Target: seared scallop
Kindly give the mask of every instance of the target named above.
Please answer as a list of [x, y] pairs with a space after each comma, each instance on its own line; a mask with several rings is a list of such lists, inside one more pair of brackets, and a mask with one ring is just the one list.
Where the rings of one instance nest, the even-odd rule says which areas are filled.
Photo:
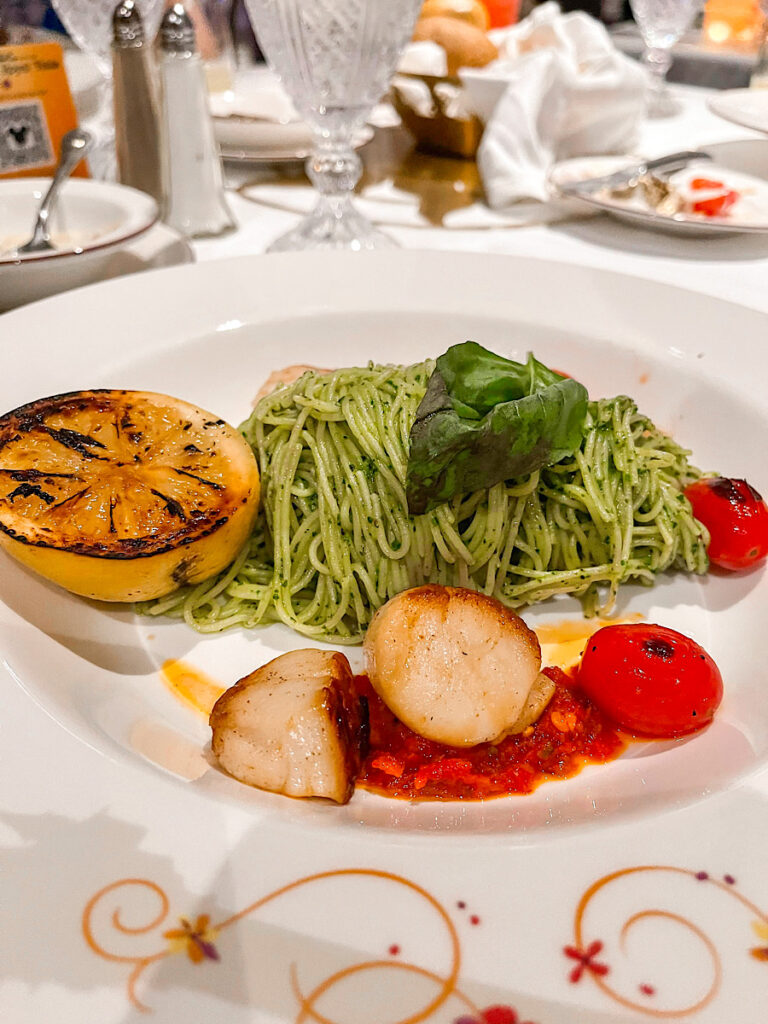
[[521, 717], [540, 671], [541, 655], [538, 639], [518, 615], [494, 599], [471, 590], [429, 584], [397, 595], [375, 614], [364, 641], [368, 675], [375, 690], [395, 715], [414, 732], [428, 739], [454, 746], [469, 746], [502, 738]]
[[223, 768], [242, 783], [294, 797], [323, 797], [342, 804], [350, 800], [367, 746], [367, 706], [355, 692], [350, 666], [343, 654], [307, 649], [284, 654], [240, 680], [217, 700], [210, 717], [213, 753]]
[[507, 732], [511, 734], [519, 734], [535, 723], [542, 714], [555, 692], [556, 686], [554, 681], [542, 671], [536, 679], [529, 693], [526, 701], [517, 719]]

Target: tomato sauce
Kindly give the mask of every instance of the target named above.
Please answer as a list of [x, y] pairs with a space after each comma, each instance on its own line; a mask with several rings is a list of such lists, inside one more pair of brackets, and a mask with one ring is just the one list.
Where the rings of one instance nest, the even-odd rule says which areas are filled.
[[606, 762], [618, 758], [630, 739], [576, 687], [572, 677], [557, 667], [545, 670], [558, 687], [540, 719], [522, 734], [507, 737], [497, 744], [485, 743], [470, 747], [450, 747], [418, 736], [399, 721], [376, 694], [366, 676], [355, 677], [359, 693], [368, 699], [370, 719], [370, 750], [357, 780], [360, 787], [392, 797], [426, 800], [478, 800], [531, 792], [544, 781], [576, 775], [585, 764]]

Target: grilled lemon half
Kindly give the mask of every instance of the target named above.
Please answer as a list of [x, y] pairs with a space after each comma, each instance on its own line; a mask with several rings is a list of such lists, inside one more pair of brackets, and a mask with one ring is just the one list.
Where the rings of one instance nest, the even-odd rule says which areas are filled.
[[253, 453], [241, 434], [218, 417], [176, 398], [148, 392], [113, 390], [88, 390], [45, 398], [21, 407], [0, 418], [0, 546], [31, 569], [76, 594], [106, 601], [128, 602], [164, 596], [184, 584], [200, 582], [218, 573], [232, 561], [252, 530], [259, 502], [259, 472]]

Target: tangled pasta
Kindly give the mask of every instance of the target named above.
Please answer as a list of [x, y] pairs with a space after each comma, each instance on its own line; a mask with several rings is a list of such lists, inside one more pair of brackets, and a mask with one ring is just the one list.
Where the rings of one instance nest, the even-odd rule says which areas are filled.
[[420, 517], [408, 515], [405, 486], [410, 430], [434, 365], [430, 361], [405, 367], [381, 366], [341, 369], [327, 375], [311, 372], [262, 399], [241, 429], [259, 457], [264, 507], [250, 542], [225, 574], [142, 607], [148, 614], [182, 617], [198, 631], [209, 632], [279, 620], [312, 639], [357, 644], [376, 610], [397, 592], [429, 582], [475, 588], [515, 608], [568, 593], [582, 598], [587, 615], [610, 610], [621, 582], [652, 583], [658, 573], [674, 568], [702, 574], [707, 568], [707, 531], [695, 518], [682, 489], [701, 474], [687, 462], [688, 453], [638, 411], [634, 402], [626, 396], [590, 402], [585, 433], [576, 454], [549, 468], [457, 498]]

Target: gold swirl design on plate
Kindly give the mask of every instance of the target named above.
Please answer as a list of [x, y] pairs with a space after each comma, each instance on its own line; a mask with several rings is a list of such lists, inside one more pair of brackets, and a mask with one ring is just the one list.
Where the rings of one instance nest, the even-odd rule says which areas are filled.
[[[317, 1009], [319, 1000], [346, 979], [375, 970], [401, 971], [433, 981], [437, 989], [435, 996], [394, 1024], [418, 1024], [429, 1019], [452, 998], [459, 1002], [474, 1024], [491, 1019], [493, 1009], [508, 1012], [509, 1019], [517, 1019], [509, 1006], [482, 1011], [458, 987], [461, 951], [457, 929], [444, 906], [424, 888], [397, 874], [378, 869], [350, 868], [326, 871], [306, 876], [280, 887], [220, 921], [212, 924], [208, 915], [199, 915], [194, 922], [179, 917], [180, 926], [160, 933], [166, 945], [150, 953], [129, 955], [111, 950], [95, 936], [93, 917], [111, 896], [142, 890], [156, 901], [157, 908], [146, 922], [136, 925], [126, 924], [122, 902], [109, 913], [110, 924], [118, 936], [139, 936], [158, 931], [168, 918], [171, 902], [158, 884], [143, 878], [125, 878], [103, 887], [87, 902], [82, 915], [82, 933], [90, 949], [104, 960], [133, 966], [127, 981], [127, 997], [137, 1009], [147, 1013], [150, 1009], [136, 994], [136, 985], [148, 967], [171, 956], [185, 953], [194, 964], [220, 959], [215, 942], [220, 933], [288, 893], [333, 878], [362, 878], [383, 880], [411, 892], [436, 914], [450, 942], [450, 963], [445, 973], [438, 973], [412, 963], [383, 959], [366, 960], [337, 970], [306, 993], [300, 988], [296, 963], [290, 966], [290, 983], [299, 1008], [294, 1023], [338, 1024]], [[651, 908], [638, 911], [625, 920], [619, 932], [619, 945], [623, 952], [630, 934], [639, 923], [655, 919], [675, 923], [698, 941], [706, 953], [712, 972], [705, 993], [688, 1005], [664, 1008], [651, 1006], [616, 990], [609, 981], [610, 965], [604, 961], [604, 943], [598, 939], [585, 939], [585, 917], [595, 896], [614, 882], [644, 873], [663, 872], [705, 882], [732, 897], [753, 915], [752, 928], [764, 944], [748, 950], [754, 959], [768, 963], [768, 914], [734, 888], [735, 880], [728, 874], [721, 880], [710, 877], [706, 872], [665, 865], [643, 865], [612, 871], [589, 886], [577, 904], [574, 920], [574, 945], [564, 947], [565, 955], [575, 962], [569, 977], [574, 984], [588, 974], [604, 994], [624, 1007], [654, 1018], [672, 1019], [690, 1016], [705, 1008], [719, 992], [723, 975], [722, 960], [714, 943], [698, 924], [673, 911]], [[645, 984], [638, 987], [647, 996], [655, 993], [653, 986]]]
[[167, 917], [170, 907], [168, 898], [164, 891], [155, 883], [144, 879], [128, 878], [110, 884], [98, 891], [87, 903], [82, 915], [82, 929], [85, 940], [93, 952], [109, 961], [134, 964], [134, 968], [129, 976], [127, 987], [129, 1000], [139, 1009], [145, 1012], [148, 1008], [135, 996], [135, 986], [141, 974], [152, 963], [163, 959], [169, 955], [170, 949], [145, 956], [130, 956], [113, 953], [106, 949], [94, 936], [91, 921], [94, 910], [110, 894], [119, 890], [138, 887], [147, 890], [156, 895], [160, 904], [159, 910], [151, 920], [142, 926], [130, 927], [123, 924], [121, 917], [121, 908], [117, 907], [111, 914], [112, 927], [120, 933], [133, 935], [146, 934], [160, 926]]
[[[719, 990], [722, 980], [722, 964], [720, 955], [714, 943], [699, 926], [681, 915], [666, 910], [652, 909], [642, 910], [630, 916], [624, 923], [619, 934], [622, 952], [629, 934], [639, 922], [651, 919], [663, 919], [677, 924], [700, 942], [708, 954], [711, 970], [709, 985], [703, 995], [691, 1004], [674, 1008], [653, 1007], [620, 993], [606, 980], [610, 970], [607, 964], [594, 960], [603, 949], [603, 943], [597, 939], [587, 943], [584, 934], [584, 918], [591, 901], [601, 890], [620, 879], [647, 872], [664, 872], [681, 875], [709, 884], [730, 895], [750, 911], [758, 920], [752, 925], [758, 935], [768, 934], [768, 914], [734, 888], [734, 879], [727, 874], [722, 881], [710, 877], [706, 872], [666, 865], [642, 865], [618, 870], [604, 876], [592, 884], [585, 892], [577, 905], [574, 921], [574, 946], [564, 947], [565, 955], [579, 963], [571, 972], [570, 980], [575, 983], [588, 973], [599, 989], [620, 1005], [652, 1017], [670, 1019], [692, 1015], [701, 1010], [713, 1000]], [[751, 949], [752, 956], [764, 960], [761, 949]], [[644, 985], [639, 988], [647, 994], [653, 993], [652, 986]]]
[[112, 895], [142, 888], [158, 900], [158, 909], [149, 921], [139, 926], [130, 926], [124, 923], [122, 906], [118, 906], [110, 915], [111, 926], [122, 935], [143, 935], [159, 929], [168, 918], [170, 903], [166, 894], [157, 884], [146, 879], [128, 878], [111, 883], [100, 890], [88, 901], [82, 915], [82, 931], [89, 948], [97, 955], [108, 961], [134, 965], [127, 982], [127, 994], [130, 1001], [139, 1011], [148, 1012], [150, 1008], [136, 995], [136, 986], [141, 976], [149, 966], [173, 955], [184, 953], [195, 963], [220, 959], [214, 942], [221, 932], [289, 892], [333, 878], [366, 878], [383, 880], [410, 891], [436, 912], [448, 936], [451, 951], [449, 968], [445, 974], [438, 974], [414, 964], [384, 959], [375, 959], [348, 966], [332, 974], [308, 993], [303, 993], [299, 987], [296, 965], [291, 966], [291, 984], [299, 1006], [296, 1024], [312, 1019], [320, 1024], [337, 1024], [332, 1019], [322, 1015], [316, 1008], [319, 999], [337, 985], [351, 976], [379, 969], [412, 973], [428, 979], [437, 985], [437, 993], [432, 999], [396, 1024], [416, 1024], [429, 1018], [453, 996], [473, 1015], [479, 1016], [481, 1012], [458, 988], [461, 952], [457, 929], [443, 905], [421, 886], [397, 874], [377, 869], [351, 868], [327, 871], [303, 877], [274, 890], [231, 916], [212, 924], [207, 915], [200, 915], [194, 923], [180, 917], [181, 927], [162, 932], [167, 946], [155, 952], [133, 956], [112, 952], [95, 937], [93, 919], [95, 911]]

